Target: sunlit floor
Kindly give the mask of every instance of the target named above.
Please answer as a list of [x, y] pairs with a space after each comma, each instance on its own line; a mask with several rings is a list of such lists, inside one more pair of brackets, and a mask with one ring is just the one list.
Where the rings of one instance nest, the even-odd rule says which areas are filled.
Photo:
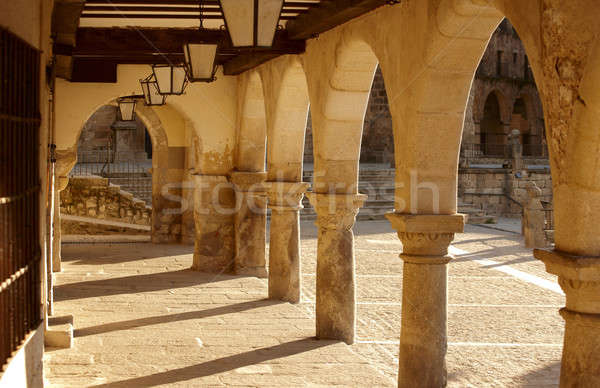
[[[86, 244], [63, 246], [63, 272], [56, 277], [55, 315], [74, 314], [74, 348], [64, 350], [48, 349], [45, 356], [45, 375], [49, 386], [152, 387], [156, 386], [213, 387], [221, 386], [278, 387], [304, 386], [395, 387], [397, 377], [402, 281], [402, 262], [398, 257], [401, 244], [387, 221], [370, 221], [356, 224], [357, 298], [358, 302], [357, 343], [351, 346], [335, 341], [313, 340], [316, 251], [316, 228], [310, 223], [302, 223], [303, 303], [296, 305], [266, 300], [267, 279], [195, 273], [189, 270], [192, 259], [192, 246], [125, 244], [102, 245]], [[557, 310], [564, 304], [564, 298], [555, 280], [523, 245], [519, 235], [468, 225], [467, 233], [457, 236], [452, 251], [457, 258], [449, 266], [448, 351], [448, 385], [456, 387], [509, 386], [558, 386], [563, 325]]]

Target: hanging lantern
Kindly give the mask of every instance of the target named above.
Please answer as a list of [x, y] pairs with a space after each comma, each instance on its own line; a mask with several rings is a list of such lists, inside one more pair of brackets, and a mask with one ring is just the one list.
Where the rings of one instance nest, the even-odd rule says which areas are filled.
[[185, 66], [181, 65], [163, 64], [152, 66], [154, 77], [157, 83], [159, 93], [162, 95], [182, 95], [187, 84], [187, 82]]
[[224, 17], [227, 29], [229, 33], [234, 47], [271, 47], [280, 17], [284, 0], [219, 0]]
[[214, 43], [188, 43], [184, 45], [184, 53], [187, 76], [190, 82], [211, 82], [215, 80], [215, 74], [217, 69], [216, 58], [218, 44]]
[[119, 97], [117, 100], [120, 116], [121, 121], [135, 121], [135, 111], [136, 99], [140, 96], [131, 95], [127, 96]]
[[166, 95], [159, 94], [159, 91], [156, 79], [152, 73], [149, 76], [142, 80], [140, 82], [143, 93], [145, 105], [152, 106], [157, 106], [164, 105], [166, 101]]

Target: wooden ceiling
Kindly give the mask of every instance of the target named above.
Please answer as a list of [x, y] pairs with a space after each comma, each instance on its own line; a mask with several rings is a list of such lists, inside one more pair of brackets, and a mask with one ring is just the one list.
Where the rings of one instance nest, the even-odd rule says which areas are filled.
[[232, 47], [227, 32], [220, 27], [224, 25], [223, 15], [218, 0], [202, 0], [202, 29], [200, 29], [200, 2], [196, 0], [56, 0], [53, 18], [54, 52], [57, 56], [57, 76], [76, 82], [116, 82], [116, 68], [118, 64], [183, 63], [183, 47], [184, 42], [205, 41], [221, 42], [221, 46], [217, 60], [223, 66], [225, 75], [234, 75], [242, 73], [280, 55], [304, 53], [306, 40], [383, 5], [395, 3], [399, 1], [381, 0], [285, 0], [279, 23], [281, 27], [276, 34], [272, 49], [241, 49]]

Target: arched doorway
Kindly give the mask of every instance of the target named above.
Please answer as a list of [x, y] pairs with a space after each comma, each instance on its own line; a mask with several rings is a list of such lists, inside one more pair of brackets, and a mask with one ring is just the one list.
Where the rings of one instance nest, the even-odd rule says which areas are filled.
[[483, 116], [480, 125], [480, 142], [484, 155], [489, 156], [496, 156], [500, 157], [504, 156], [504, 152], [507, 138], [504, 130], [504, 126], [501, 119], [500, 103], [496, 93], [492, 91], [487, 98], [484, 107]]

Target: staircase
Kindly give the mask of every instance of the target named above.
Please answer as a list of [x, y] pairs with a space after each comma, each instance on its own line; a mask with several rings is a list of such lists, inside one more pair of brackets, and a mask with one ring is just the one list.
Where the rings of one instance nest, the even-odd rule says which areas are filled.
[[110, 183], [121, 187], [122, 190], [132, 193], [134, 197], [143, 200], [148, 206], [152, 206], [152, 178], [151, 174], [144, 172], [113, 172], [105, 175], [110, 179]]
[[[359, 172], [359, 184], [358, 191], [363, 194], [367, 194], [368, 197], [363, 207], [358, 211], [357, 220], [381, 220], [385, 219], [385, 214], [394, 210], [394, 180], [395, 170], [388, 168], [380, 168], [378, 169], [364, 169]], [[310, 204], [309, 200], [305, 197], [303, 201], [304, 208], [301, 212], [301, 220], [312, 220], [316, 219], [316, 213], [314, 209]], [[304, 171], [303, 181], [308, 182], [312, 182], [313, 178], [313, 170]]]

